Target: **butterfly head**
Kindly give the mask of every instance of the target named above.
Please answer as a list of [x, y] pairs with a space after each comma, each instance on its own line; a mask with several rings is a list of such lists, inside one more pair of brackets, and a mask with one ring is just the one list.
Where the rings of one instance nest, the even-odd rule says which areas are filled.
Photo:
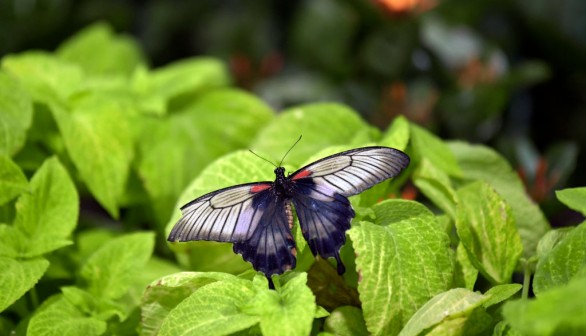
[[277, 177], [281, 176], [284, 177], [285, 169], [284, 167], [279, 167], [275, 168], [274, 172]]

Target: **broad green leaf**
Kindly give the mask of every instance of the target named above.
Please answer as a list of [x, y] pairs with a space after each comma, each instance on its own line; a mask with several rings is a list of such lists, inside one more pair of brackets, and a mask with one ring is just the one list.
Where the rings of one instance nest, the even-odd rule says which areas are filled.
[[171, 335], [175, 336], [188, 335], [226, 335], [247, 329], [260, 322], [260, 317], [243, 314], [241, 307], [250, 304], [255, 295], [253, 285], [250, 281], [238, 279], [231, 280], [214, 282], [203, 287], [184, 300], [171, 310], [161, 326], [158, 335], [162, 336]]
[[49, 104], [64, 103], [72, 93], [76, 92], [83, 81], [83, 74], [80, 68], [74, 65], [58, 59], [58, 58], [46, 52], [33, 51], [17, 55], [7, 56], [2, 59], [2, 66], [4, 70], [16, 77], [34, 100]]
[[101, 335], [107, 330], [107, 323], [82, 312], [62, 295], [58, 295], [49, 299], [38, 309], [36, 314], [31, 319], [28, 326], [27, 334], [33, 336], [66, 336], [87, 335], [85, 336]]
[[147, 97], [150, 95], [161, 97], [167, 102], [167, 110], [172, 110], [176, 105], [181, 106], [181, 99], [184, 97], [189, 98], [204, 91], [227, 86], [230, 81], [230, 76], [228, 70], [224, 64], [216, 59], [204, 57], [198, 57], [178, 61], [154, 70], [143, 86], [134, 88], [143, 96]]
[[457, 245], [456, 251], [455, 276], [454, 282], [456, 287], [462, 287], [471, 290], [473, 289], [477, 279], [478, 275], [478, 270], [474, 266], [470, 260], [467, 253], [465, 248], [461, 242]]
[[358, 285], [365, 320], [369, 332], [374, 335], [396, 335], [419, 308], [432, 297], [448, 289], [452, 285], [453, 263], [447, 234], [440, 228], [433, 217], [422, 216], [407, 219], [385, 226], [381, 226], [366, 222], [355, 223], [349, 233], [357, 254], [356, 263], [358, 271], [362, 278]]
[[586, 300], [586, 277], [580, 277], [570, 281], [567, 285], [561, 287], [553, 288], [541, 294], [537, 299], [509, 301], [503, 305], [502, 313], [507, 323], [524, 335], [540, 335], [544, 336], [551, 335], [584, 335], [586, 332]]
[[457, 198], [447, 174], [434, 165], [424, 157], [421, 159], [420, 163], [413, 176], [413, 181], [417, 188], [439, 208], [453, 220], [455, 220], [456, 212]]
[[1, 206], [28, 189], [28, 182], [26, 177], [18, 165], [15, 164], [9, 157], [0, 154], [0, 204]]
[[410, 128], [411, 142], [414, 151], [417, 158], [421, 159], [425, 158], [435, 167], [450, 176], [458, 177], [462, 175], [459, 165], [449, 147], [439, 138], [427, 130], [412, 123]]
[[463, 288], [455, 288], [437, 295], [425, 303], [411, 318], [402, 330], [399, 335], [404, 336], [416, 336], [425, 330], [441, 323], [442, 321], [457, 318], [470, 316], [473, 310], [482, 305], [488, 299], [482, 295]]
[[133, 157], [133, 131], [127, 106], [116, 101], [103, 100], [96, 96], [91, 95], [81, 99], [71, 113], [56, 107], [53, 108], [53, 113], [63, 137], [67, 151], [83, 180], [99, 203], [115, 218], [119, 216], [118, 204], [125, 189], [131, 161]]
[[23, 147], [25, 142], [26, 132], [31, 125], [33, 108], [30, 96], [23, 88], [21, 84], [10, 76], [0, 71], [0, 155], [12, 156], [16, 153]]
[[21, 195], [16, 204], [17, 213], [15, 218], [14, 227], [23, 233], [27, 238], [26, 250], [21, 254], [28, 257], [41, 255], [70, 244], [69, 237], [77, 225], [79, 202], [77, 191], [67, 172], [56, 157], [46, 160], [32, 178], [30, 184], [30, 193], [25, 193]]
[[550, 228], [549, 224], [539, 208], [527, 195], [523, 184], [516, 173], [511, 168], [509, 164], [495, 151], [487, 147], [467, 144], [462, 142], [453, 142], [449, 145], [456, 158], [465, 178], [475, 180], [482, 180], [488, 182], [504, 199], [511, 207], [515, 222], [523, 243], [523, 256], [528, 259], [535, 254], [538, 241]]
[[518, 292], [523, 286], [519, 284], [506, 284], [502, 285], [494, 286], [484, 293], [484, 295], [487, 299], [483, 304], [484, 307], [487, 308], [493, 305], [495, 305], [509, 298]]
[[478, 181], [470, 184], [457, 191], [459, 202], [457, 210], [456, 228], [462, 243], [466, 250], [473, 265], [493, 284], [500, 284], [510, 282], [512, 274], [523, 251], [523, 247], [509, 205], [485, 182]]
[[569, 233], [575, 229], [575, 227], [566, 227], [562, 228], [554, 229], [545, 234], [540, 240], [537, 246], [537, 255], [538, 261], [547, 257], [547, 256], [559, 242], [561, 242]]
[[129, 75], [136, 66], [140, 65], [143, 61], [143, 56], [138, 44], [132, 38], [124, 36], [116, 36], [110, 27], [103, 23], [97, 23], [85, 28], [61, 44], [56, 52], [57, 56], [66, 61], [80, 65], [87, 73], [94, 74], [116, 74]]
[[351, 306], [343, 306], [332, 311], [329, 317], [325, 319], [324, 330], [338, 336], [352, 336], [369, 335], [362, 313], [361, 309]]
[[94, 295], [101, 297], [112, 299], [116, 299], [126, 292], [136, 276], [140, 272], [150, 258], [153, 251], [154, 243], [154, 237], [153, 233], [144, 232], [129, 234], [114, 239], [101, 246], [94, 254], [93, 253], [81, 268], [80, 275], [87, 285], [87, 289]]
[[586, 187], [581, 187], [579, 188], [570, 188], [556, 191], [556, 195], [559, 200], [567, 206], [572, 209], [582, 213], [584, 215], [586, 215]]
[[302, 336], [310, 334], [316, 308], [314, 295], [306, 284], [307, 280], [307, 273], [299, 273], [294, 278], [289, 280], [286, 284], [276, 291], [268, 290], [267, 281], [262, 277], [262, 281], [257, 282], [257, 292], [253, 299], [242, 308], [242, 313], [260, 317], [260, 328], [263, 335], [297, 335]]
[[381, 141], [380, 140], [380, 145], [395, 148], [404, 151], [409, 143], [410, 133], [410, 126], [408, 120], [403, 116], [398, 116], [393, 122], [390, 127], [386, 130]]
[[493, 320], [483, 307], [478, 307], [470, 312], [466, 315], [457, 315], [452, 318], [444, 320], [437, 325], [433, 327], [430, 331], [425, 334], [428, 336], [460, 335], [464, 336], [484, 334], [491, 325]]
[[146, 288], [141, 306], [141, 335], [145, 336], [152, 335], [157, 335], [164, 320], [171, 310], [193, 293], [204, 286], [218, 281], [236, 279], [233, 275], [222, 273], [204, 272], [206, 273], [188, 272], [169, 275], [155, 281]]
[[[139, 145], [141, 156], [138, 171], [151, 198], [160, 223], [167, 223], [178, 198], [183, 190], [206, 166], [219, 157], [234, 150], [246, 148], [255, 136], [257, 131], [270, 121], [273, 116], [272, 111], [261, 101], [249, 94], [241, 91], [231, 89], [213, 91], [204, 95], [193, 104], [163, 120], [155, 120], [144, 129]], [[249, 160], [254, 161], [260, 160], [253, 155], [249, 155]], [[265, 165], [267, 170], [272, 171], [271, 167]], [[215, 142], [214, 139], [223, 139]]]
[[551, 252], [539, 259], [535, 273], [533, 284], [533, 290], [538, 297], [547, 291], [559, 286], [565, 285], [583, 269], [586, 269], [586, 221], [566, 234], [562, 240], [551, 249]]
[[405, 220], [418, 217], [429, 217], [433, 222], [433, 213], [426, 207], [422, 204], [415, 201], [400, 199], [389, 199], [376, 204], [372, 207], [375, 217], [374, 223], [380, 225], [390, 225]]
[[4, 310], [31, 289], [39, 280], [49, 266], [49, 262], [45, 259], [39, 258], [27, 260], [20, 260], [4, 257], [0, 257], [0, 286], [0, 312]]
[[22, 258], [26, 254], [27, 250], [28, 240], [26, 235], [20, 230], [11, 225], [0, 224], [0, 256], [15, 258]]
[[279, 114], [277, 118], [265, 128], [260, 133], [253, 144], [253, 150], [268, 153], [267, 159], [278, 162], [301, 134], [302, 139], [286, 157], [285, 163], [295, 166], [299, 166], [309, 157], [324, 148], [335, 145], [348, 144], [356, 133], [368, 128], [367, 124], [361, 119], [357, 113], [345, 106], [331, 103], [319, 103], [315, 104], [304, 105], [288, 109]]

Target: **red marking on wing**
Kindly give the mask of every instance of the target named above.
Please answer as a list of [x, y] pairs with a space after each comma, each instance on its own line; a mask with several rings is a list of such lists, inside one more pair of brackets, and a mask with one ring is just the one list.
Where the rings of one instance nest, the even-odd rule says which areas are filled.
[[252, 193], [256, 193], [267, 189], [271, 187], [271, 185], [269, 184], [257, 184], [259, 185], [255, 185], [250, 188], [250, 192]]
[[292, 180], [294, 180], [310, 176], [313, 173], [309, 170], [305, 169], [296, 174], [292, 177]]

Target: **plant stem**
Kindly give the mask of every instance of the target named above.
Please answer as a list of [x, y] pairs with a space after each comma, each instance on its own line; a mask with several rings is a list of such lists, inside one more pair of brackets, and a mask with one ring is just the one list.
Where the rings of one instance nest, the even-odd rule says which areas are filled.
[[37, 295], [36, 287], [32, 287], [29, 293], [30, 301], [34, 312], [38, 307], [39, 305], [38, 293]]
[[528, 299], [531, 276], [530, 262], [529, 261], [525, 261], [524, 266], [524, 276], [522, 294], [522, 299]]

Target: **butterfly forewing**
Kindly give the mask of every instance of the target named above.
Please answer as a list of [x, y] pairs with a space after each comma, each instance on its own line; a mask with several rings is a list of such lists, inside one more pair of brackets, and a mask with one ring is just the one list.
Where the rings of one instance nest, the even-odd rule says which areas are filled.
[[262, 215], [262, 209], [253, 206], [254, 198], [269, 191], [272, 184], [271, 182], [260, 182], [240, 185], [219, 190], [200, 197], [190, 202], [182, 207], [182, 216], [170, 233], [168, 241], [209, 240], [227, 242], [236, 242], [249, 239], [257, 225]]
[[315, 184], [327, 186], [344, 196], [351, 196], [359, 193], [387, 179], [398, 175], [409, 163], [409, 157], [401, 151], [392, 148], [384, 147], [365, 147], [347, 151], [324, 158], [302, 168], [291, 175], [291, 180], [294, 181], [306, 178], [312, 178]]

